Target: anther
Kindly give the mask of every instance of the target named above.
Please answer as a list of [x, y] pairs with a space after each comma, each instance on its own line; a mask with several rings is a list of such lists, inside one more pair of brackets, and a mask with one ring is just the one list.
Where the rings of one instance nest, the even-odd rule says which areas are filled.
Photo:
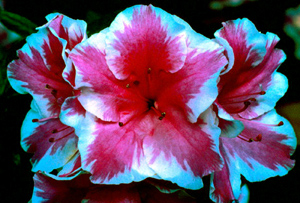
[[283, 123], [285, 122], [281, 121], [277, 124], [277, 126], [281, 126], [285, 124]]
[[56, 115], [48, 117], [47, 118], [37, 119], [32, 119], [32, 122], [41, 122], [48, 121], [49, 120], [58, 118], [58, 116]]
[[262, 134], [257, 135], [255, 138], [249, 138], [249, 139], [242, 135], [237, 136], [238, 138], [242, 140], [250, 143], [253, 142], [260, 142], [262, 139]]
[[147, 73], [150, 74], [152, 70], [151, 68], [148, 68]]
[[141, 83], [137, 80], [136, 80], [132, 83], [137, 86]]
[[53, 143], [54, 142], [61, 140], [64, 138], [65, 138], [74, 133], [74, 130], [72, 131], [69, 133], [68, 133], [61, 137], [56, 139], [53, 137], [49, 138], [49, 142]]
[[122, 122], [120, 122], [118, 123], [121, 128], [124, 124], [123, 122]]
[[64, 126], [64, 127], [57, 129], [52, 130], [52, 134], [53, 134], [64, 131], [65, 130], [71, 127], [67, 126]]
[[126, 84], [126, 88], [129, 88], [130, 86], [130, 84]]

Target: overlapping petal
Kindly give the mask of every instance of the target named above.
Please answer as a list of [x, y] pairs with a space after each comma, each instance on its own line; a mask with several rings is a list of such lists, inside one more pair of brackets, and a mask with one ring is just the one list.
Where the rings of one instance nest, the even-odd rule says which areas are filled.
[[[86, 110], [94, 115], [87, 115], [80, 127], [69, 122], [68, 124], [75, 127], [76, 133], [79, 137], [79, 149], [82, 156], [83, 168], [92, 173], [92, 182], [112, 184], [143, 180], [148, 176], [169, 180], [183, 187], [197, 189], [202, 187], [201, 177], [221, 168], [222, 161], [218, 153], [218, 137], [220, 133], [219, 129], [215, 127], [213, 112], [209, 110], [203, 113], [212, 103], [217, 95], [217, 82], [219, 74], [228, 62], [222, 53], [223, 49], [216, 43], [195, 32], [184, 21], [161, 10], [152, 6], [134, 6], [120, 13], [110, 27], [91, 37], [73, 49], [69, 56], [73, 63], [76, 70], [75, 87], [80, 89], [78, 100]], [[143, 19], [149, 21], [148, 25], [142, 22]], [[141, 31], [137, 36], [137, 29]], [[173, 61], [174, 57], [180, 61]], [[155, 54], [160, 53], [160, 58]], [[157, 45], [158, 50], [154, 49]]]
[[274, 48], [279, 39], [275, 34], [269, 33], [263, 34], [257, 31], [252, 22], [247, 19], [237, 19], [239, 20], [229, 21], [223, 24], [224, 27], [216, 32], [215, 35], [219, 43], [223, 44], [229, 54], [233, 50], [234, 58], [233, 66], [227, 74], [222, 75], [219, 86], [220, 92], [217, 102], [230, 114], [238, 114], [244, 118], [248, 118], [249, 119], [257, 117], [273, 109], [276, 103], [285, 93], [288, 86], [286, 77], [275, 71], [286, 58], [284, 52], [281, 50]]
[[[32, 106], [26, 117], [22, 126], [21, 137], [21, 144], [25, 151], [34, 154], [31, 160], [33, 164], [33, 171], [43, 170], [49, 172], [55, 169], [62, 170], [57, 176], [67, 176], [77, 171], [80, 167], [77, 145], [78, 140], [73, 128], [62, 123], [59, 118], [62, 105], [66, 102], [65, 106], [72, 106], [72, 111], [62, 113], [67, 114], [71, 114], [76, 113], [83, 118], [85, 111], [76, 99], [76, 92], [72, 83], [74, 80], [73, 75], [64, 78], [62, 74], [67, 65], [72, 67], [72, 64], [67, 64], [67, 60], [68, 53], [74, 46], [86, 38], [85, 30], [86, 26], [85, 21], [74, 20], [61, 14], [51, 14], [46, 17], [49, 22], [43, 26], [38, 28], [38, 32], [27, 37], [27, 42], [18, 52], [19, 59], [10, 63], [8, 67], [8, 78], [13, 88], [20, 93], [24, 94], [27, 93], [31, 94], [33, 98]], [[65, 164], [69, 164], [66, 168], [62, 168]], [[76, 121], [80, 122], [78, 116]]]
[[262, 181], [268, 178], [276, 176], [284, 176], [294, 165], [294, 161], [290, 159], [296, 147], [296, 138], [292, 127], [288, 121], [277, 114], [274, 109], [266, 114], [259, 117], [253, 120], [242, 120], [245, 128], [239, 136], [235, 138], [220, 137], [220, 150], [225, 162], [224, 166], [222, 170], [214, 173], [212, 183], [215, 190], [214, 192], [217, 199], [226, 201], [236, 199], [240, 196], [240, 190], [241, 184], [240, 175], [243, 175], [249, 182]]
[[77, 146], [78, 139], [75, 134], [73, 128], [62, 124], [58, 118], [53, 118], [49, 120], [38, 122], [33, 122], [33, 120], [43, 118], [32, 104], [33, 108], [28, 112], [24, 120], [21, 130], [21, 145], [25, 151], [29, 152], [34, 154], [31, 160], [33, 166], [32, 171], [37, 172], [35, 171], [41, 170], [51, 172], [52, 170], [60, 168], [68, 162], [74, 155], [78, 151]]
[[182, 195], [178, 192], [176, 192], [169, 194], [162, 193], [156, 188], [154, 186], [158, 187], [162, 184], [164, 186], [168, 184], [163, 181], [155, 182], [148, 180], [139, 183], [135, 183], [118, 185], [96, 185], [91, 183], [89, 179], [89, 174], [80, 173], [73, 180], [64, 180], [58, 181], [54, 179], [52, 175], [45, 173], [37, 172], [34, 177], [34, 188], [31, 202], [70, 202], [74, 203], [81, 202], [93, 203], [100, 202], [104, 203], [121, 202], [125, 202], [138, 203], [142, 202], [149, 203], [154, 203], [172, 202], [176, 203], [195, 202], [191, 197]]

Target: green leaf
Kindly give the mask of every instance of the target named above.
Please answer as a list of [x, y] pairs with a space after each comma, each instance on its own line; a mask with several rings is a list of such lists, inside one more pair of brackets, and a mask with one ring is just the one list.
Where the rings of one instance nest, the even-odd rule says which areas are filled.
[[4, 25], [10, 30], [14, 31], [15, 32], [23, 37], [25, 37], [29, 35], [34, 32], [37, 25], [32, 22], [26, 18], [21, 16], [4, 10], [0, 7], [0, 22]]

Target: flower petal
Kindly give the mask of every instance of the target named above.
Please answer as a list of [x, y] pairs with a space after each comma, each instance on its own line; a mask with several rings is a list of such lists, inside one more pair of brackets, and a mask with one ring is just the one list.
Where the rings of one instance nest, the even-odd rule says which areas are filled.
[[120, 81], [116, 79], [108, 68], [105, 59], [104, 49], [105, 41], [105, 31], [103, 31], [98, 34], [93, 35], [87, 40], [78, 46], [70, 53], [70, 57], [76, 68], [76, 79], [75, 77], [76, 88], [81, 88], [81, 93], [77, 98], [85, 109], [105, 121], [120, 121], [125, 122], [135, 115], [139, 115], [141, 111], [147, 110], [147, 103], [139, 95], [135, 94], [126, 87], [127, 82]]
[[[241, 174], [249, 181], [261, 181], [277, 175], [282, 176], [288, 173], [288, 172], [294, 165], [294, 161], [290, 159], [290, 158], [296, 147], [296, 138], [292, 127], [287, 120], [277, 114], [275, 110], [273, 110], [268, 113], [254, 120], [242, 120], [245, 127], [244, 131], [236, 138], [226, 138], [224, 137], [220, 138], [225, 150], [224, 157], [230, 164], [230, 168], [235, 168], [232, 170], [237, 170]], [[262, 140], [254, 141], [249, 143], [245, 140], [252, 138], [253, 139], [260, 135]], [[282, 121], [284, 124], [280, 125]]]
[[217, 142], [220, 131], [214, 124], [214, 118], [210, 109], [203, 113], [199, 119], [198, 122], [193, 124], [183, 119], [178, 110], [174, 109], [173, 108], [172, 115], [168, 115], [161, 121], [157, 119], [147, 120], [146, 123], [153, 123], [153, 126], [149, 132], [151, 133], [143, 139], [143, 146], [144, 152], [148, 165], [156, 172], [158, 176], [165, 180], [168, 180], [179, 185], [181, 187], [192, 189], [200, 189], [203, 185], [201, 177], [210, 173], [215, 170], [219, 170], [221, 166], [222, 161], [219, 155], [218, 142]]
[[68, 42], [66, 48], [66, 49], [71, 50], [79, 43], [83, 40], [87, 38], [86, 31], [87, 24], [82, 20], [75, 20], [68, 17], [62, 14], [58, 13], [53, 13], [46, 16], [47, 21], [50, 21], [45, 25], [40, 28], [47, 27], [49, 27], [53, 34], [60, 38], [64, 39]]
[[181, 69], [185, 61], [187, 50], [185, 35], [185, 26], [176, 22], [173, 16], [159, 8], [152, 6], [137, 5], [129, 8], [120, 13], [112, 23], [110, 27], [110, 32], [108, 33], [106, 43], [107, 43], [106, 56], [107, 62], [110, 69], [117, 79], [126, 79], [133, 72], [140, 71], [147, 71], [148, 67], [154, 70], [161, 70], [173, 73]]
[[10, 63], [8, 67], [8, 80], [14, 89], [21, 94], [30, 93], [38, 103], [42, 115], [46, 117], [54, 114], [60, 112], [60, 106], [65, 98], [72, 94], [72, 89], [68, 83], [64, 81], [61, 75], [64, 68], [66, 67], [62, 56], [66, 42], [54, 36], [48, 29], [44, 28], [39, 30], [38, 32], [27, 37], [27, 42], [18, 52], [19, 59]]
[[[74, 133], [74, 129], [70, 127], [64, 125], [60, 122], [58, 118], [54, 118], [50, 120], [42, 122], [32, 122], [33, 119], [40, 119], [42, 118], [38, 112], [32, 109], [27, 113], [27, 114], [22, 126], [21, 131], [21, 145], [25, 151], [31, 153], [35, 153], [31, 159], [33, 166], [32, 171], [36, 172], [36, 171], [40, 170], [50, 172], [55, 169], [63, 167], [77, 151], [77, 138]], [[53, 130], [63, 129], [61, 132], [53, 133]]]
[[33, 176], [34, 182], [34, 187], [32, 199], [32, 202], [79, 202], [83, 199], [87, 192], [88, 188], [92, 185], [89, 180], [89, 175], [85, 174], [81, 175], [74, 179], [69, 181], [58, 181], [54, 179], [53, 180], [53, 176], [49, 176], [45, 173], [38, 172]]
[[[233, 50], [234, 54], [234, 64], [231, 70], [222, 76], [219, 84], [220, 92], [217, 102], [229, 113], [236, 114], [244, 118], [251, 119], [259, 116], [273, 109], [276, 103], [284, 94], [288, 88], [287, 79], [281, 74], [276, 72], [277, 69], [286, 58], [283, 51], [274, 48], [279, 39], [275, 34], [269, 33], [263, 34], [257, 31], [254, 25], [247, 19], [237, 20], [233, 21], [229, 21], [223, 24], [224, 27], [215, 33], [215, 35], [221, 44], [225, 40]], [[224, 45], [225, 49], [227, 49], [228, 45]], [[235, 77], [235, 81], [231, 79]]]
[[141, 145], [142, 139], [136, 135], [131, 124], [120, 127], [118, 123], [110, 123], [99, 120], [94, 116], [88, 113], [87, 113], [86, 117], [81, 124], [81, 126], [75, 126], [76, 133], [79, 137], [78, 147], [82, 158], [82, 168], [92, 174], [91, 179], [93, 183], [111, 184], [129, 183], [133, 181], [140, 181], [148, 177], [153, 177], [155, 174], [145, 163]]

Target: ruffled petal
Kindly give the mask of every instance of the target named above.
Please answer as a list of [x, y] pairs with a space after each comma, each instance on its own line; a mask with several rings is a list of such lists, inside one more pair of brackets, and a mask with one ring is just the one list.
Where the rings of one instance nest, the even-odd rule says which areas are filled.
[[60, 106], [66, 97], [72, 95], [72, 89], [68, 83], [61, 76], [62, 72], [65, 67], [65, 63], [62, 57], [66, 44], [66, 42], [54, 36], [48, 29], [44, 28], [39, 30], [38, 32], [27, 37], [27, 42], [18, 52], [19, 59], [10, 63], [8, 67], [8, 80], [14, 89], [21, 94], [30, 93], [37, 102], [40, 108], [42, 115], [46, 117], [54, 114], [60, 112]]
[[220, 170], [222, 165], [222, 160], [219, 155], [218, 144], [218, 137], [221, 131], [214, 124], [214, 117], [210, 109], [203, 113], [196, 123], [192, 124], [186, 120], [182, 119], [182, 115], [174, 108], [171, 115], [168, 115], [161, 121], [157, 119], [148, 119], [145, 123], [153, 123], [153, 127], [149, 126], [149, 130], [150, 134], [143, 139], [143, 146], [144, 152], [148, 165], [156, 172], [158, 176], [165, 180], [168, 180], [182, 187], [190, 189], [200, 189], [203, 185], [201, 177], [206, 175], [216, 170]]
[[79, 203], [85, 196], [88, 190], [92, 185], [89, 180], [89, 175], [86, 174], [80, 175], [74, 179], [69, 181], [58, 181], [54, 179], [51, 175], [41, 172], [37, 172], [33, 178], [34, 182], [34, 186], [32, 198], [32, 202], [45, 202], [49, 203], [60, 202], [70, 202]]
[[129, 8], [120, 13], [112, 23], [110, 27], [110, 31], [107, 36], [106, 58], [110, 69], [117, 79], [126, 79], [133, 72], [140, 74], [139, 72], [145, 72], [150, 68], [156, 71], [160, 70], [172, 73], [176, 72], [181, 69], [185, 61], [187, 50], [185, 35], [185, 26], [176, 22], [173, 16], [159, 8], [152, 6], [137, 5]]
[[87, 38], [86, 32], [86, 28], [87, 26], [86, 22], [82, 20], [75, 20], [68, 17], [62, 14], [58, 13], [53, 13], [46, 16], [47, 21], [50, 21], [45, 25], [40, 28], [46, 27], [50, 28], [54, 35], [67, 41], [68, 42], [66, 48], [68, 50], [72, 50], [76, 45], [82, 41]]
[[[254, 120], [242, 120], [245, 127], [244, 131], [236, 138], [226, 138], [224, 137], [220, 138], [225, 152], [223, 158], [229, 163], [230, 167], [242, 174], [248, 181], [261, 181], [277, 175], [282, 176], [288, 173], [288, 172], [294, 165], [294, 161], [289, 158], [293, 153], [296, 147], [296, 138], [292, 127], [287, 120], [277, 114], [275, 110], [273, 110], [268, 113]], [[248, 142], [251, 138], [254, 142]]]
[[76, 68], [76, 79], [75, 77], [76, 88], [81, 88], [81, 92], [78, 99], [85, 109], [105, 121], [120, 121], [125, 122], [132, 117], [139, 114], [147, 109], [147, 102], [137, 94], [134, 93], [126, 87], [127, 83], [116, 79], [108, 68], [105, 59], [105, 54], [104, 50], [105, 44], [105, 31], [103, 31], [98, 34], [93, 35], [87, 40], [79, 45], [70, 53], [70, 57]]
[[257, 31], [254, 25], [247, 19], [240, 19], [233, 21], [229, 21], [223, 24], [224, 27], [216, 32], [215, 35], [219, 43], [223, 44], [228, 53], [233, 49], [234, 57], [234, 61], [232, 69], [222, 76], [219, 84], [220, 92], [217, 102], [230, 114], [239, 114], [242, 118], [251, 119], [257, 117], [273, 109], [276, 103], [284, 94], [288, 88], [287, 79], [281, 74], [276, 72], [277, 69], [286, 57], [283, 51], [274, 48], [279, 39], [275, 34], [269, 33], [263, 34]]
[[[133, 181], [140, 181], [146, 178], [155, 176], [155, 172], [149, 168], [145, 162], [142, 147], [142, 138], [136, 135], [133, 126], [137, 123], [121, 126], [117, 123], [101, 121], [91, 114], [87, 114], [80, 126], [75, 127], [76, 133], [79, 137], [78, 147], [82, 158], [82, 168], [92, 174], [91, 179], [93, 183], [111, 184], [129, 183]], [[142, 119], [140, 123], [143, 123]]]
[[46, 121], [40, 122], [33, 122], [33, 120], [43, 119], [38, 112], [32, 109], [27, 113], [27, 114], [22, 126], [21, 131], [21, 145], [26, 152], [33, 153], [31, 160], [33, 166], [32, 171], [36, 172], [36, 171], [40, 170], [50, 172], [55, 169], [63, 167], [74, 155], [78, 151], [77, 146], [77, 142], [78, 140], [74, 133], [74, 129], [61, 123], [58, 118], [53, 118]]

